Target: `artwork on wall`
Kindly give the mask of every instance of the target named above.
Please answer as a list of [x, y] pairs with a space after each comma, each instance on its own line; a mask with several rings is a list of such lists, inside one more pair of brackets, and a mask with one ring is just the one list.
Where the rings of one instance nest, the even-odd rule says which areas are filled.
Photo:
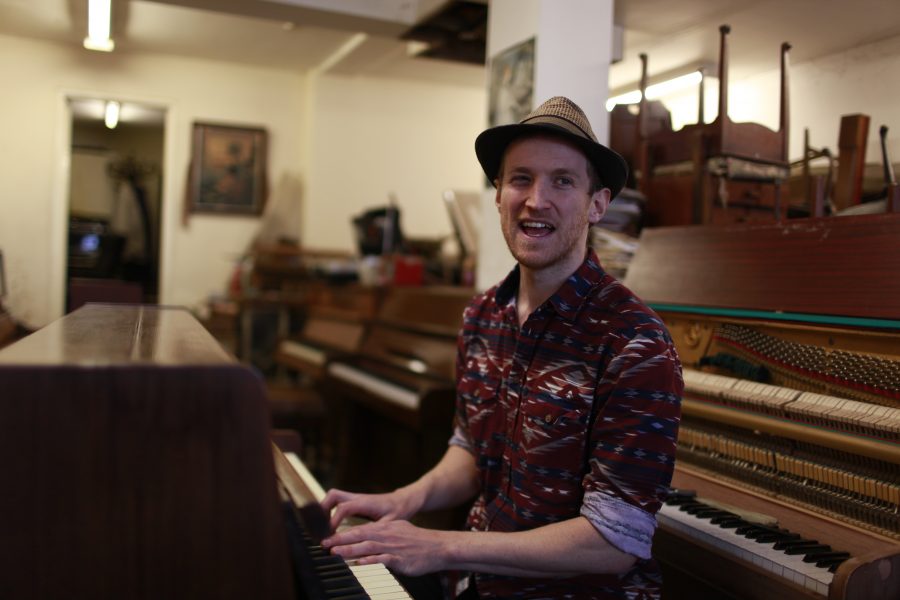
[[188, 206], [188, 212], [202, 212], [257, 215], [262, 213], [267, 195], [267, 134], [264, 129], [240, 127], [202, 123], [194, 123]]
[[530, 39], [503, 51], [494, 56], [491, 61], [489, 100], [489, 125], [494, 126], [518, 122], [532, 111], [534, 72], [535, 38]]
[[2, 251], [0, 251], [0, 301], [4, 298], [6, 294], [6, 283], [4, 267], [3, 256]]

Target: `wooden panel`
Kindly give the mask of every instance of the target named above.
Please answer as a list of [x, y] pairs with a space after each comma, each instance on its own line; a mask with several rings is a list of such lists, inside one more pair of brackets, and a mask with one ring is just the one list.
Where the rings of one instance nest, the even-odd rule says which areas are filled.
[[379, 312], [377, 320], [401, 327], [406, 327], [425, 332], [455, 337], [462, 325], [462, 313], [474, 293], [470, 288], [437, 287], [392, 287]]
[[233, 360], [187, 310], [175, 308], [161, 308], [152, 306], [91, 304], [85, 306], [66, 317], [56, 321], [0, 352], [0, 364], [69, 365], [118, 365], [148, 363], [160, 365], [209, 364], [229, 363]]
[[855, 115], [844, 115], [841, 119], [839, 139], [838, 170], [834, 191], [834, 202], [837, 209], [841, 210], [859, 203], [861, 198], [867, 140], [870, 121], [870, 116], [857, 114]]
[[278, 506], [268, 433], [268, 416], [261, 382], [251, 370], [232, 362], [196, 321], [183, 310], [110, 306], [84, 308], [0, 352], [0, 472], [3, 476], [0, 498], [0, 590], [9, 598], [288, 598], [292, 593], [286, 543]]
[[783, 223], [759, 225], [697, 226], [644, 229], [639, 249], [630, 265], [625, 284], [647, 302], [743, 309], [894, 319], [900, 317], [900, 214], [868, 215], [867, 216], [793, 220]]

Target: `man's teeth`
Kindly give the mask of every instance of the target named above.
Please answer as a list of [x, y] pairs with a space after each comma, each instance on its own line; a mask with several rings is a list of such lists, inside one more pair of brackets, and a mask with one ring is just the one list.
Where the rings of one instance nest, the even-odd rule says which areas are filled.
[[536, 223], [526, 222], [522, 224], [522, 226], [528, 228], [544, 228], [549, 229], [553, 228], [549, 225], [544, 223]]

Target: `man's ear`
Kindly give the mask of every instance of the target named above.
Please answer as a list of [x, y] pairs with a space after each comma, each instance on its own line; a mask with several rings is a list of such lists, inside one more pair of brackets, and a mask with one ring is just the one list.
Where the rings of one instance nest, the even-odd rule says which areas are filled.
[[602, 188], [591, 195], [588, 215], [589, 223], [593, 225], [599, 222], [605, 214], [611, 200], [610, 196], [611, 192], [609, 188]]
[[501, 189], [499, 180], [495, 180], [494, 184], [496, 188], [495, 197], [495, 204], [499, 213], [500, 207], [500, 201]]

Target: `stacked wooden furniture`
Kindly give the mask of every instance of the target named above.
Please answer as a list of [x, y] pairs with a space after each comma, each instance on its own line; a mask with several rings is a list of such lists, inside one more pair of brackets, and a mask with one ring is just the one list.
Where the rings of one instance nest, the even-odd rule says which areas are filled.
[[646, 131], [640, 145], [646, 144], [646, 159], [642, 158], [644, 179], [640, 184], [641, 191], [648, 197], [646, 223], [651, 226], [699, 224], [776, 220], [783, 215], [785, 207], [781, 201], [781, 186], [789, 178], [788, 147], [788, 108], [787, 57], [790, 46], [786, 43], [781, 46], [781, 92], [779, 129], [775, 132], [757, 123], [736, 123], [728, 117], [728, 61], [727, 38], [730, 28], [724, 24], [720, 29], [719, 90], [718, 114], [714, 122], [688, 125], [677, 131], [660, 131], [652, 135]]
[[646, 230], [624, 283], [655, 308], [669, 326], [684, 366], [685, 390], [674, 486], [685, 492], [660, 511], [655, 553], [667, 568], [666, 586], [670, 597], [886, 599], [900, 597], [900, 214], [793, 220], [777, 224], [675, 227]]

